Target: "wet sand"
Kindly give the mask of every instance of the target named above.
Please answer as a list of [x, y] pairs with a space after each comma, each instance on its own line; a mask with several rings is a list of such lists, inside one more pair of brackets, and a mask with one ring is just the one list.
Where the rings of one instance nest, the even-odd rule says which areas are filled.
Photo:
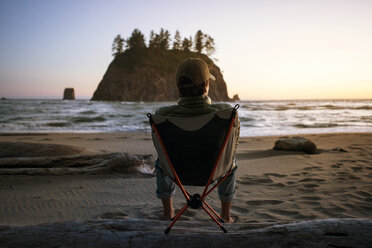
[[[161, 204], [155, 194], [155, 177], [151, 172], [152, 162], [156, 155], [149, 133], [104, 133], [90, 134], [74, 133], [68, 134], [50, 133], [48, 134], [0, 134], [0, 225], [18, 226], [91, 219], [130, 219], [159, 220], [161, 215]], [[241, 137], [236, 157], [238, 165], [237, 178], [237, 190], [231, 213], [237, 218], [239, 223], [284, 223], [331, 218], [372, 218], [372, 133], [356, 133], [354, 134], [334, 134], [300, 135], [311, 140], [317, 145], [318, 151], [314, 154], [271, 150], [278, 137]], [[130, 165], [141, 166], [146, 165], [149, 170], [120, 170], [87, 172], [88, 167], [98, 160], [102, 162], [108, 156], [113, 162], [118, 161], [115, 154], [127, 153], [143, 163]], [[196, 210], [188, 210], [181, 219], [188, 220], [210, 221], [206, 213]], [[53, 168], [42, 168], [43, 173], [31, 172], [41, 164], [52, 167], [57, 159], [60, 166], [53, 173]], [[219, 211], [219, 201], [215, 191], [206, 200]], [[185, 203], [182, 195], [178, 189], [174, 201], [177, 210]], [[88, 156], [91, 164], [86, 165], [82, 161], [83, 156]], [[200, 192], [201, 188], [189, 188], [192, 193]], [[67, 163], [69, 168], [61, 168]], [[120, 155], [121, 162], [126, 158]], [[57, 144], [62, 146], [53, 146], [48, 144]]]

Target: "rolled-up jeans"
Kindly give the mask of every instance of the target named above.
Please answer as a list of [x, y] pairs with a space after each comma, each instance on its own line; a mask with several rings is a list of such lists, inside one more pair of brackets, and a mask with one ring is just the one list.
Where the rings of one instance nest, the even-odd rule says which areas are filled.
[[[163, 171], [159, 165], [159, 158], [155, 162], [156, 179], [157, 185], [156, 195], [160, 199], [165, 199], [169, 198], [173, 196], [175, 192], [175, 185], [172, 179], [165, 175]], [[237, 167], [236, 164], [236, 160], [234, 159], [235, 166], [230, 174], [218, 187], [218, 192], [219, 198], [221, 202], [232, 202], [235, 194], [236, 174]], [[221, 178], [217, 179], [220, 180]]]

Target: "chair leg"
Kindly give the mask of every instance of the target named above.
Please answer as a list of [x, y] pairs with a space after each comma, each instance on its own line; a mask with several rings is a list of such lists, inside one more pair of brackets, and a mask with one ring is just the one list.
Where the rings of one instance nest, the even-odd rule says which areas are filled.
[[220, 215], [216, 213], [214, 209], [205, 201], [202, 202], [208, 207], [210, 211], [212, 211], [213, 214], [218, 218], [221, 223], [225, 223], [225, 222], [221, 217]]
[[186, 204], [176, 215], [173, 219], [170, 225], [169, 225], [165, 231], [165, 234], [168, 234], [175, 223], [178, 219], [185, 211], [188, 207], [188, 204]]
[[204, 205], [202, 205], [202, 207], [207, 213], [216, 223], [221, 229], [224, 233], [227, 233], [227, 231], [219, 221], [210, 213]]

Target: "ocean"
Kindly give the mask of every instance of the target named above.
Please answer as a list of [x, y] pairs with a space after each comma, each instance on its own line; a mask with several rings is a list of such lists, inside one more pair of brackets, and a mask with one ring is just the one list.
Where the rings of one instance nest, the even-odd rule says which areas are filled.
[[[0, 100], [0, 132], [123, 132], [151, 131], [148, 123], [147, 112], [154, 113], [157, 108], [175, 103], [173, 102], [100, 102], [85, 100], [68, 101], [64, 100], [12, 100]], [[239, 115], [241, 123], [241, 136], [293, 135], [298, 134], [352, 132], [372, 132], [372, 99], [370, 100], [297, 100], [263, 101], [240, 101]]]

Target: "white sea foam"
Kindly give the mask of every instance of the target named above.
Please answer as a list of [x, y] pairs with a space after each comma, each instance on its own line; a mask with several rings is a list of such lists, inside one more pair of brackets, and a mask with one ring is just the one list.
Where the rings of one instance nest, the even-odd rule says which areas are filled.
[[[87, 100], [66, 101], [60, 100], [1, 100], [0, 105], [0, 132], [118, 132], [149, 131], [150, 129], [146, 115], [148, 112], [154, 113], [156, 109], [162, 106], [176, 104], [172, 102], [154, 102], [150, 103], [138, 102], [94, 102]], [[290, 101], [248, 101], [240, 102], [239, 114], [241, 122], [241, 136], [280, 135], [310, 133], [339, 132], [372, 132], [372, 100], [294, 100]]]

